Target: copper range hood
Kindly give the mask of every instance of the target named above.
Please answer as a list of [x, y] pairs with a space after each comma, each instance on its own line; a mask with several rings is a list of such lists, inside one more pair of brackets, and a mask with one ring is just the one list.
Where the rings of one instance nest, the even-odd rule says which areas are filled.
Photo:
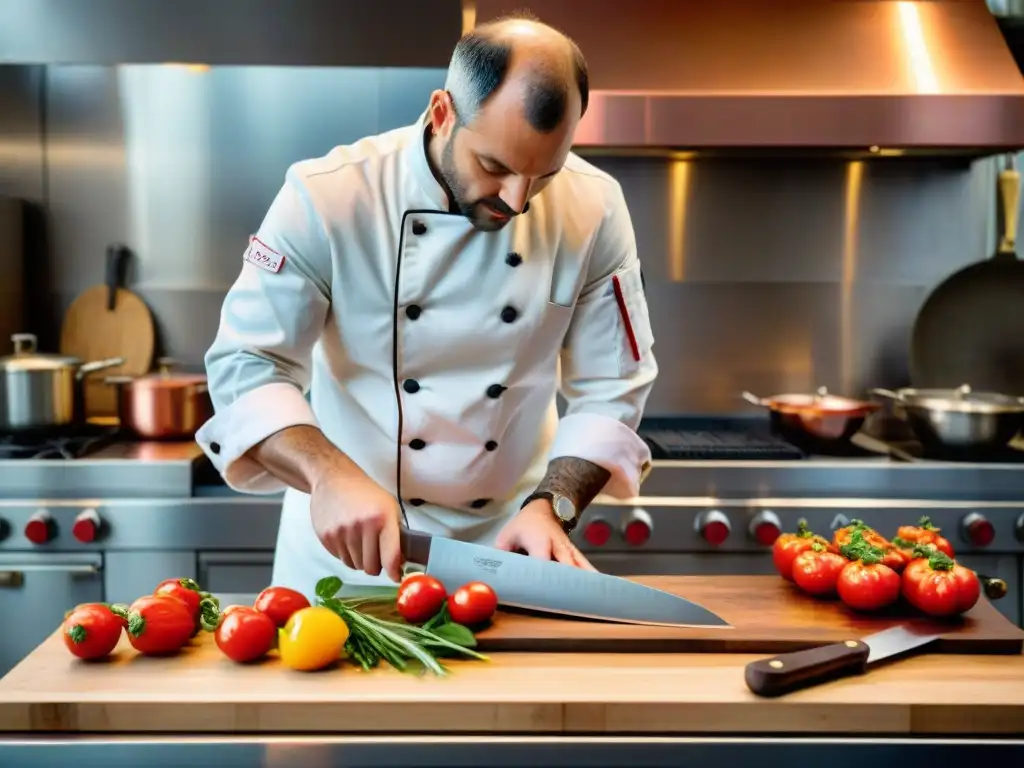
[[[577, 133], [577, 147], [598, 149], [663, 148], [702, 150], [729, 149], [834, 149], [897, 154], [991, 154], [1024, 147], [1024, 80], [984, 0], [941, 0], [914, 2], [859, 0], [634, 0], [616, 3], [599, 0], [535, 0], [527, 6], [540, 19], [566, 32], [578, 42], [588, 60], [591, 82], [590, 107]], [[477, 24], [501, 15], [516, 6], [500, 0], [469, 0]]]

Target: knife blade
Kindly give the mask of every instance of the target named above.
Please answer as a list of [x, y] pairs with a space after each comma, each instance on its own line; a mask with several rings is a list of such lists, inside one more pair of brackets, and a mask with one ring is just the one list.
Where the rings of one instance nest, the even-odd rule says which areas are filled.
[[482, 581], [494, 589], [502, 605], [584, 618], [634, 624], [681, 627], [731, 627], [726, 621], [708, 609], [682, 597], [619, 577], [585, 570], [572, 566], [475, 544], [403, 529], [401, 533], [403, 555], [407, 561], [426, 567], [426, 573], [438, 579], [449, 592], [470, 581]]
[[745, 681], [750, 690], [759, 696], [772, 697], [855, 674], [863, 674], [873, 665], [883, 660], [927, 645], [942, 636], [931, 631], [920, 630], [909, 624], [903, 624], [869, 635], [859, 640], [850, 640], [780, 655], [748, 664], [745, 670]]

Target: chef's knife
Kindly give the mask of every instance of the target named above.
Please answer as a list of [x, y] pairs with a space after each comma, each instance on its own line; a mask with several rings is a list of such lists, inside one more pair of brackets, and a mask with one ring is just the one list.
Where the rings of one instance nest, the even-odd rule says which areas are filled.
[[403, 527], [401, 533], [401, 548], [406, 561], [426, 567], [426, 572], [437, 578], [449, 592], [470, 581], [482, 581], [494, 589], [501, 605], [586, 618], [635, 624], [689, 627], [731, 627], [726, 621], [704, 607], [676, 595], [622, 578], [493, 548], [409, 530]]
[[776, 656], [748, 664], [745, 670], [745, 678], [748, 688], [757, 695], [768, 697], [778, 696], [802, 688], [834, 680], [851, 675], [865, 673], [869, 667], [882, 660], [923, 646], [938, 639], [940, 635], [917, 630], [911, 625], [898, 625], [857, 640], [850, 640]]

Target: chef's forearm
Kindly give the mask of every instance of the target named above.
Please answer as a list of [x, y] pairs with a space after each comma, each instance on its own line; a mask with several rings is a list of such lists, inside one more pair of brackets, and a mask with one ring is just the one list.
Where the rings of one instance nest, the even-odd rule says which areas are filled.
[[296, 425], [271, 435], [250, 449], [246, 454], [276, 477], [303, 493], [311, 493], [321, 479], [329, 475], [336, 477], [366, 477], [364, 472], [349, 458], [326, 438], [319, 428], [306, 425]]
[[589, 461], [573, 457], [558, 457], [549, 463], [546, 475], [538, 487], [537, 491], [555, 493], [572, 500], [577, 510], [581, 512], [587, 507], [604, 487], [612, 475], [609, 471]]

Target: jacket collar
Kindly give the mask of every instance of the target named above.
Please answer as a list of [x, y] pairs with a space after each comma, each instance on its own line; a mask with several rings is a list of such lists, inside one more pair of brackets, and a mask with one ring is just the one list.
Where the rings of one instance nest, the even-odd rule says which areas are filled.
[[428, 118], [426, 109], [414, 125], [407, 145], [404, 149], [406, 163], [411, 172], [416, 188], [415, 202], [411, 201], [410, 208], [435, 208], [439, 211], [449, 212], [449, 201], [447, 193], [432, 173], [427, 156], [426, 140], [428, 128]]

